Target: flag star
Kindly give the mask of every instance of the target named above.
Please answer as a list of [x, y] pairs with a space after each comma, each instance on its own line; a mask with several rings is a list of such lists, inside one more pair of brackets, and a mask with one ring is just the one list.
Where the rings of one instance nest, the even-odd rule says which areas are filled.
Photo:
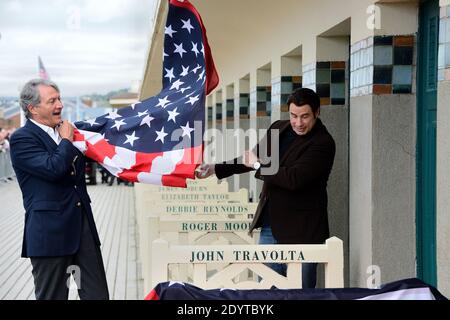
[[161, 131], [156, 131], [158, 130], [154, 131], [157, 133], [157, 137], [155, 141], [155, 142], [159, 140], [163, 143], [164, 143], [164, 139], [168, 134], [164, 132], [164, 127], [162, 127]]
[[182, 282], [176, 281], [170, 281], [168, 285], [169, 288], [171, 286], [177, 284], [184, 286], [186, 285]]
[[136, 137], [136, 131], [132, 131], [134, 132], [130, 135], [131, 134], [126, 134], [127, 140], [122, 144], [127, 144], [127, 143], [131, 144], [132, 147], [134, 143], [134, 141], [141, 139], [138, 137]]
[[189, 19], [186, 21], [182, 19], [181, 20], [183, 23], [182, 29], [187, 29], [190, 35], [191, 31], [191, 29], [195, 29], [194, 28], [191, 24], [190, 19]]
[[189, 89], [191, 89], [190, 85], [189, 87], [183, 88], [182, 88], [178, 91], [181, 92], [183, 95], [185, 91]]
[[131, 104], [131, 107], [134, 111], [135, 106], [141, 103], [140, 101], [136, 101], [135, 103]]
[[194, 132], [194, 129], [189, 127], [189, 121], [188, 123], [187, 121], [186, 126], [179, 126], [182, 128], [183, 132], [182, 136], [185, 137], [183, 136], [188, 136], [190, 139], [190, 135], [193, 130]]
[[177, 112], [177, 108], [176, 108], [172, 111], [168, 111], [169, 115], [169, 117], [167, 121], [173, 120], [174, 123], [176, 123], [176, 119], [175, 119], [180, 113]]
[[170, 70], [166, 68], [165, 69], [166, 73], [167, 72], [165, 76], [163, 77], [168, 78], [169, 78], [169, 81], [172, 82], [172, 79], [175, 78], [174, 73], [174, 68], [171, 68]]
[[135, 117], [141, 117], [148, 114], [148, 110], [143, 111], [145, 112], [138, 112], [138, 115]]
[[205, 73], [205, 69], [204, 68], [202, 72], [201, 72], [197, 81], [199, 81], [203, 79]]
[[198, 63], [197, 66], [197, 67], [192, 70], [192, 71], [195, 75], [200, 68], [201, 70], [201, 67]]
[[116, 120], [115, 119], [115, 123], [111, 128], [111, 129], [116, 128], [117, 128], [118, 132], [120, 130], [120, 126], [125, 125], [127, 124], [122, 120], [124, 119], [122, 119], [118, 121]]
[[91, 126], [96, 125], [100, 124], [95, 122], [96, 119], [94, 118], [95, 119], [90, 119], [83, 122], [89, 123]]
[[178, 45], [174, 43], [176, 50], [175, 48], [174, 53], [179, 53], [181, 58], [183, 57], [183, 53], [187, 53], [188, 52], [183, 49], [183, 43], [181, 43]]
[[178, 79], [177, 81], [173, 83], [170, 89], [171, 90], [175, 88], [177, 90], [179, 90], [180, 86], [185, 83], [183, 82], [182, 82]]
[[195, 105], [193, 104], [197, 101], [199, 101], [199, 95], [198, 95], [194, 97], [189, 97], [189, 101], [187, 102], [186, 103], [186, 104], [190, 103], [191, 105]]
[[183, 70], [181, 74], [180, 73], [180, 77], [184, 77], [184, 76], [188, 75], [189, 69], [189, 65], [186, 69], [184, 66], [182, 66]]
[[104, 132], [102, 135], [103, 139], [107, 142], [109, 142], [109, 139], [106, 139], [106, 136]]
[[165, 34], [169, 35], [172, 39], [173, 38], [173, 34], [177, 32], [178, 31], [175, 31], [173, 30], [171, 25], [167, 26], [169, 27], [165, 27]]
[[194, 52], [196, 57], [198, 57], [196, 56], [200, 53], [197, 47], [197, 43], [191, 42], [193, 47], [191, 51]]
[[130, 143], [131, 146], [133, 146], [135, 140], [141, 139], [140, 138], [135, 136], [135, 131], [133, 131], [132, 135], [128, 135], [126, 134], [124, 135], [128, 138], [127, 139], [124, 143], [124, 144], [129, 143]]
[[149, 129], [151, 126], [150, 122], [155, 119], [149, 115], [146, 115], [146, 116], [142, 121], [140, 124], [140, 126], [144, 125], [144, 124], [148, 125]]
[[164, 58], [170, 56], [164, 52], [166, 51], [163, 51], [163, 61], [164, 59]]
[[200, 51], [200, 53], [201, 51], [204, 57], [205, 53], [203, 42], [202, 45], [202, 47]]
[[162, 106], [160, 107], [165, 108], [168, 103], [170, 103], [170, 102], [167, 98], [169, 97], [167, 96], [162, 99], [159, 99], [158, 97], [159, 103], [154, 107]]
[[110, 114], [104, 118], [106, 118], [114, 120], [117, 118], [123, 117], [122, 116], [118, 114], [116, 110], [113, 111], [108, 113]]

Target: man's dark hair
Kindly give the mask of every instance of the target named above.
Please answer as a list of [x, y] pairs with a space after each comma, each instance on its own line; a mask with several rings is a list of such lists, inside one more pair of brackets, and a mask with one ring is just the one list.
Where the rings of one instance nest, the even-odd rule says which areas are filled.
[[320, 98], [319, 96], [314, 90], [306, 88], [299, 88], [301, 89], [296, 89], [289, 97], [287, 101], [287, 105], [290, 106], [291, 102], [292, 103], [299, 107], [309, 104], [314, 114], [317, 112], [320, 107]]

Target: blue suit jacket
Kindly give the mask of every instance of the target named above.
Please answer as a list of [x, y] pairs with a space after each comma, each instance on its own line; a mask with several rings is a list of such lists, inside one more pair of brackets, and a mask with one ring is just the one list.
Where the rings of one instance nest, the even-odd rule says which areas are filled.
[[79, 247], [81, 235], [82, 209], [86, 212], [89, 223], [94, 240], [100, 245], [98, 234], [95, 226], [85, 181], [85, 159], [81, 152], [68, 140], [64, 138], [58, 146], [47, 133], [30, 121], [26, 122], [25, 126], [15, 131], [11, 138], [11, 159], [22, 192], [25, 211], [25, 224], [22, 249], [22, 257], [62, 256], [75, 254]]

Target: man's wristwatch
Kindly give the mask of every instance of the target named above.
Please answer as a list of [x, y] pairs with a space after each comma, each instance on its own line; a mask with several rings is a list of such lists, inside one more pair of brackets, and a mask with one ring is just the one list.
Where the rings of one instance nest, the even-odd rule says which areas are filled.
[[253, 166], [254, 169], [257, 170], [261, 167], [261, 163], [258, 161], [254, 163]]

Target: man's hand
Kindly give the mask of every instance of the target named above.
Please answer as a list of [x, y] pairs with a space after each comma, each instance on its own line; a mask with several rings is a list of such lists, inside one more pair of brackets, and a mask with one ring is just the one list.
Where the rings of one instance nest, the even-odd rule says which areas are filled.
[[256, 155], [255, 155], [253, 151], [249, 150], [247, 151], [245, 151], [243, 159], [244, 163], [244, 165], [250, 168], [253, 168], [254, 163], [258, 161], [258, 159]]
[[200, 179], [204, 179], [209, 177], [214, 174], [215, 174], [215, 165], [213, 164], [202, 164], [200, 167], [199, 166], [195, 172], [195, 174], [196, 178]]
[[67, 120], [64, 120], [58, 127], [57, 129], [61, 138], [63, 139], [67, 139], [72, 142], [73, 142], [73, 138], [74, 128], [72, 124]]

